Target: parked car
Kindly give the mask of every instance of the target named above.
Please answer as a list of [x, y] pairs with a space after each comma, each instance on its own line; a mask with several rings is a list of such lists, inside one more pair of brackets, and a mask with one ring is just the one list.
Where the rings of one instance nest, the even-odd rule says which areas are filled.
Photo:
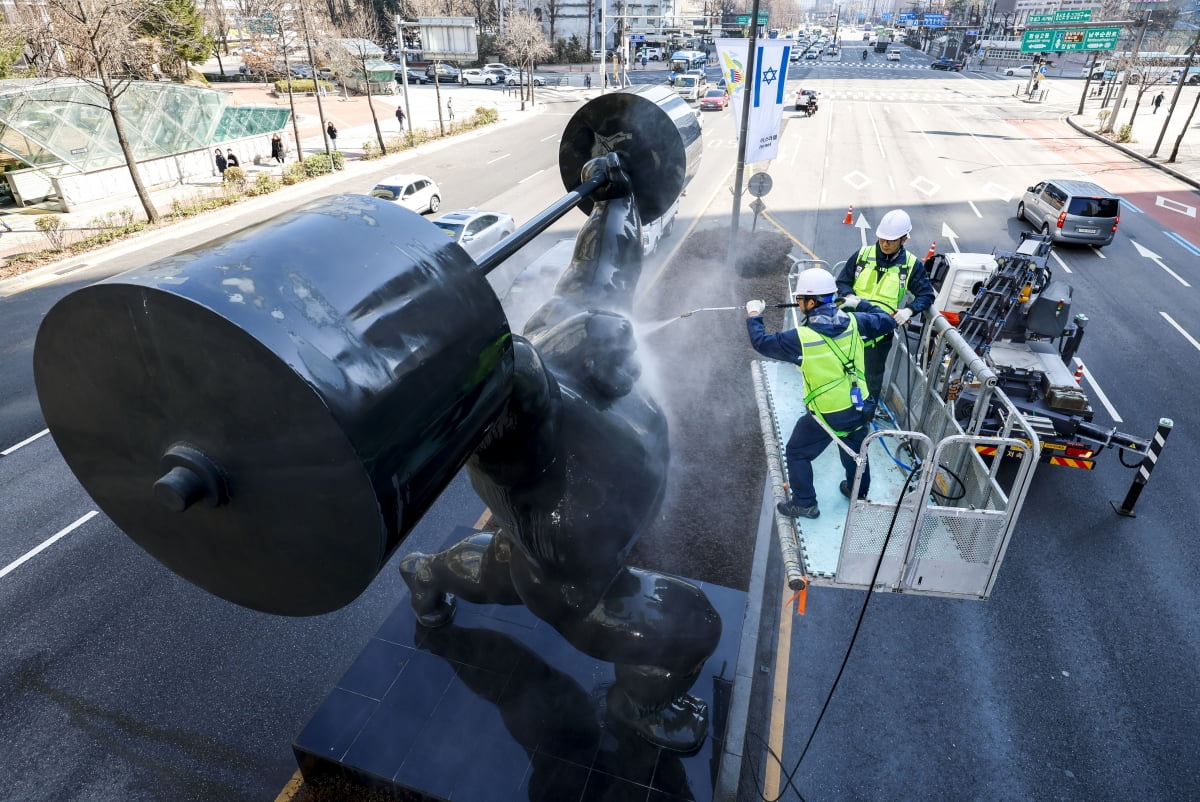
[[512, 216], [502, 212], [481, 210], [472, 208], [450, 212], [435, 219], [433, 223], [443, 230], [451, 240], [458, 243], [473, 259], [477, 259], [484, 253], [515, 231], [515, 222]]
[[951, 71], [963, 71], [964, 65], [962, 62], [943, 59], [932, 62], [930, 66], [933, 69]]
[[520, 71], [516, 68], [510, 67], [503, 63], [488, 63], [483, 65], [482, 69], [502, 72], [506, 74], [514, 74]]
[[1011, 67], [1006, 69], [1004, 74], [1007, 76], [1017, 76], [1028, 77], [1034, 69], [1033, 64], [1027, 64], [1016, 67]]
[[[424, 73], [413, 68], [409, 67], [405, 71], [407, 75], [407, 79], [409, 83], [422, 84], [429, 83], [433, 80], [428, 77]], [[401, 74], [397, 69], [397, 82], [402, 81]]]
[[729, 97], [725, 90], [720, 88], [713, 88], [706, 91], [700, 99], [699, 106], [700, 110], [724, 110], [727, 106], [729, 101]]
[[545, 76], [534, 74], [531, 79], [529, 73], [523, 72], [518, 72], [507, 75], [506, 82], [508, 86], [527, 85], [532, 81], [532, 84], [537, 87], [544, 86], [546, 82]]
[[440, 63], [428, 66], [425, 71], [426, 76], [431, 80], [436, 76], [438, 82], [455, 82], [459, 81], [460, 73], [458, 69], [446, 64]]
[[370, 192], [371, 196], [379, 198], [395, 203], [418, 213], [435, 212], [439, 209], [441, 204], [440, 187], [428, 176], [416, 174], [399, 174], [381, 180]]
[[490, 86], [503, 83], [506, 77], [501, 73], [489, 70], [473, 69], [466, 69], [461, 71], [459, 78], [460, 83], [464, 86], [474, 84], [481, 84]]
[[1026, 189], [1017, 208], [1017, 218], [1027, 220], [1042, 233], [1051, 235], [1055, 243], [1074, 243], [1090, 245], [1099, 248], [1111, 243], [1119, 224], [1120, 202], [1118, 198], [1094, 183], [1084, 181], [1055, 179], [1041, 182]]

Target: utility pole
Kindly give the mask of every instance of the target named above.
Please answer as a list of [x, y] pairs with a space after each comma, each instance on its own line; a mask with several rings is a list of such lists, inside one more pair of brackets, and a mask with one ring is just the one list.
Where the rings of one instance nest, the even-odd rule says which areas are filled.
[[[748, 38], [746, 70], [742, 88], [742, 102], [737, 161], [731, 218], [731, 229], [727, 260], [730, 267], [736, 267], [740, 206], [742, 197], [749, 120], [754, 78], [757, 74], [755, 37]], [[750, 30], [755, 32], [759, 16], [760, 0], [753, 0]]]

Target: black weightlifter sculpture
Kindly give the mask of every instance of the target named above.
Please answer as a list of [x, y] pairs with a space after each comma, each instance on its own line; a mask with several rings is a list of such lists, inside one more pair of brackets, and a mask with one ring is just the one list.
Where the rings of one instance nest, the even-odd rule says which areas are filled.
[[616, 157], [594, 159], [585, 169], [584, 180], [597, 170], [609, 170], [609, 182], [580, 234], [573, 259], [551, 299], [530, 320], [523, 337], [515, 337], [515, 387], [507, 408], [467, 462], [472, 483], [499, 523], [499, 532], [475, 534], [437, 555], [409, 554], [401, 562], [401, 573], [412, 591], [414, 611], [425, 626], [445, 625], [453, 615], [456, 595], [475, 603], [524, 604], [582, 652], [616, 664], [616, 682], [607, 694], [610, 714], [653, 743], [677, 751], [692, 751], [705, 740], [707, 707], [687, 692], [720, 637], [720, 619], [703, 593], [689, 582], [623, 565], [631, 547], [660, 508], [669, 458], [666, 420], [659, 406], [641, 387], [632, 326], [626, 317], [640, 270], [642, 247], [638, 208]]

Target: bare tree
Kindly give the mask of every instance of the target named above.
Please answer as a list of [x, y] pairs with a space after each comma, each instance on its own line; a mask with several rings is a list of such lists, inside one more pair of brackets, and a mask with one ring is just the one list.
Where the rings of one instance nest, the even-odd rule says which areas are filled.
[[133, 81], [148, 70], [144, 48], [138, 44], [135, 32], [141, 29], [149, 9], [146, 3], [135, 0], [46, 0], [46, 8], [64, 59], [49, 64], [52, 75], [74, 78], [93, 87], [102, 99], [101, 103], [85, 103], [104, 110], [110, 118], [136, 192], [149, 221], [157, 222], [160, 217], [139, 174], [136, 157], [128, 138], [122, 113], [122, 100]]
[[352, 68], [344, 72], [339, 68], [344, 83], [345, 75], [353, 69], [362, 74], [368, 105], [382, 155], [388, 154], [373, 99], [371, 76], [371, 64], [381, 59], [381, 50], [375, 42], [381, 37], [376, 15], [365, 12], [351, 15], [340, 24], [339, 28], [346, 37], [341, 40], [338, 49], [330, 52], [341, 53], [346, 67]]
[[562, 14], [564, 10], [565, 0], [543, 0], [542, 7], [544, 18], [548, 25], [548, 40], [552, 45], [556, 40], [556, 25], [558, 17]]
[[509, 19], [504, 32], [498, 41], [498, 46], [507, 59], [513, 60], [519, 67], [523, 76], [520, 82], [522, 105], [523, 111], [527, 99], [532, 103], [533, 97], [533, 65], [535, 61], [543, 60], [553, 54], [553, 49], [546, 40], [539, 21], [525, 12], [520, 12]]

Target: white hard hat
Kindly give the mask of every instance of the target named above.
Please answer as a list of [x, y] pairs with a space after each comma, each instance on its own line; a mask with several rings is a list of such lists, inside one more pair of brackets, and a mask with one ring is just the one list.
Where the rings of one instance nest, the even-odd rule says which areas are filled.
[[910, 217], [904, 210], [896, 209], [886, 213], [880, 222], [877, 229], [877, 237], [886, 240], [896, 240], [908, 235], [912, 229]]
[[836, 282], [832, 274], [826, 270], [818, 267], [805, 269], [798, 275], [794, 292], [796, 297], [809, 296], [819, 297], [835, 295], [837, 291]]

